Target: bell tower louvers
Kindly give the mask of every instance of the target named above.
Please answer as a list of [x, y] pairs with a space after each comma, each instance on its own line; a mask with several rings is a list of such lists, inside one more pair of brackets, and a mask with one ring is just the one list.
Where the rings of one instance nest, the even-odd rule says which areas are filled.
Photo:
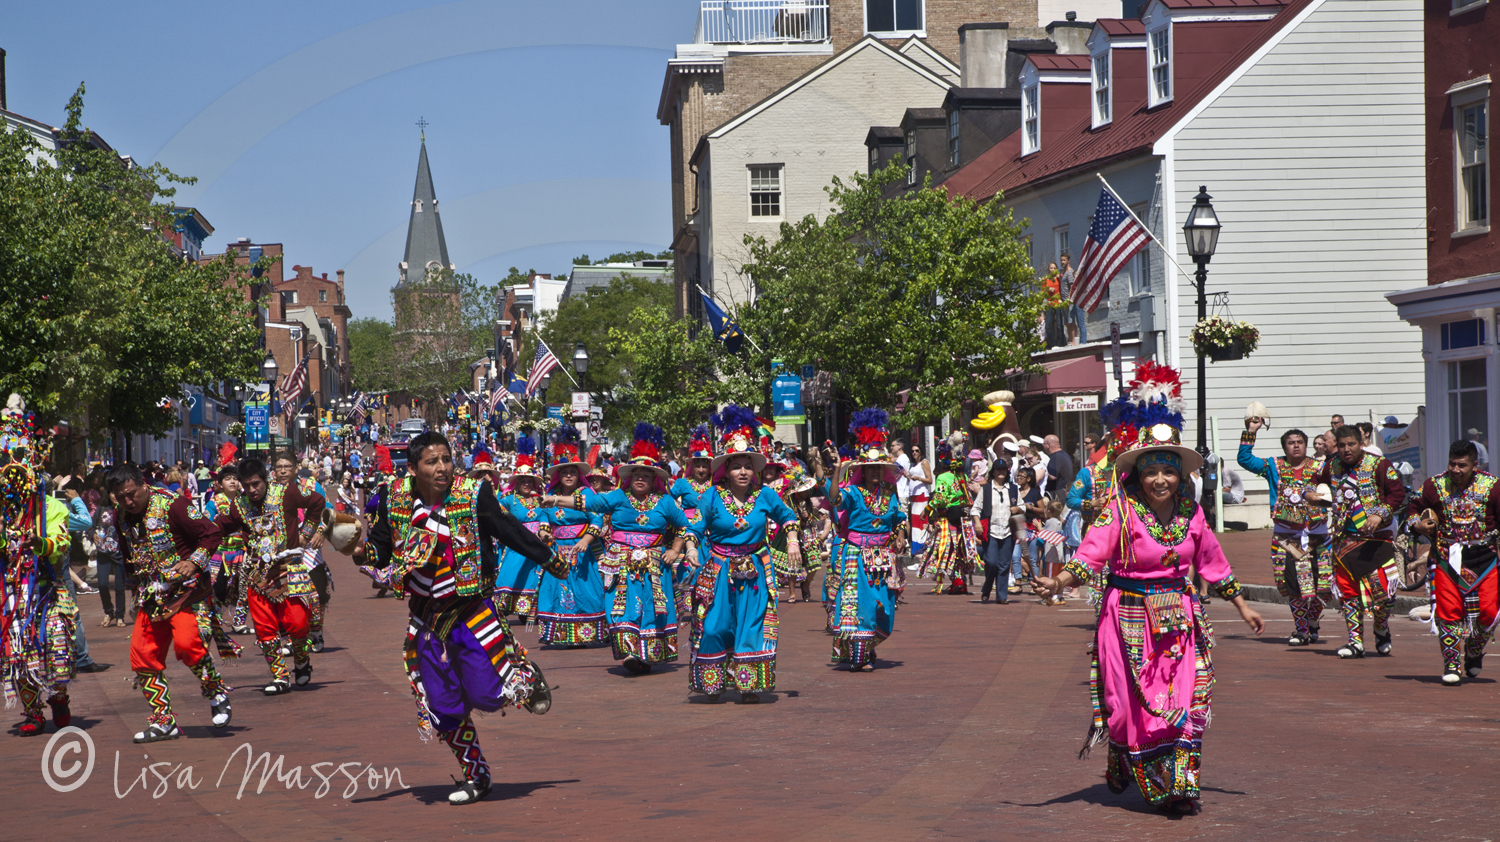
[[450, 262], [426, 149], [424, 131], [419, 159], [404, 256], [400, 266], [400, 278], [397, 287], [422, 282], [430, 269], [457, 269]]

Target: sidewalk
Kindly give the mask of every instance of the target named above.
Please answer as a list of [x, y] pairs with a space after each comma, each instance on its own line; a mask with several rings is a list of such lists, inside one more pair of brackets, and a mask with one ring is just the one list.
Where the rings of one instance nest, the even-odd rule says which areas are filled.
[[[1241, 583], [1247, 600], [1256, 602], [1285, 604], [1287, 600], [1278, 593], [1270, 558], [1271, 530], [1264, 529], [1247, 531], [1227, 531], [1220, 534], [1219, 538], [1236, 576]], [[1404, 615], [1416, 607], [1429, 605], [1429, 600], [1424, 591], [1409, 593], [1398, 593], [1393, 606], [1393, 613]]]

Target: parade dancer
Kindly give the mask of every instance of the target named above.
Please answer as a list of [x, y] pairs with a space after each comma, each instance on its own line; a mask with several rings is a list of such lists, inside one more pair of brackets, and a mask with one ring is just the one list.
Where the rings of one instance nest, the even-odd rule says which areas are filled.
[[195, 507], [187, 497], [147, 485], [138, 467], [130, 463], [113, 468], [106, 476], [106, 487], [115, 499], [127, 569], [140, 584], [137, 617], [131, 636], [130, 661], [136, 676], [135, 686], [140, 688], [153, 709], [146, 729], [134, 735], [134, 743], [148, 743], [181, 737], [171, 706], [168, 683], [165, 678], [165, 656], [170, 647], [198, 679], [204, 697], [210, 700], [212, 726], [222, 729], [230, 723], [232, 712], [228, 698], [229, 686], [223, 681], [210, 656], [202, 616], [212, 612], [211, 585], [208, 576], [209, 560], [221, 541], [221, 530]]
[[691, 432], [689, 447], [690, 459], [688, 476], [677, 478], [671, 485], [668, 492], [683, 511], [689, 523], [688, 550], [674, 572], [674, 588], [679, 616], [692, 616], [691, 598], [697, 574], [708, 561], [708, 547], [696, 544], [701, 518], [698, 508], [700, 497], [713, 485], [711, 464], [714, 454], [714, 447], [708, 424], [699, 424]]
[[1432, 627], [1438, 636], [1444, 663], [1443, 684], [1456, 687], [1464, 676], [1475, 679], [1481, 671], [1485, 648], [1492, 638], [1500, 608], [1500, 575], [1497, 571], [1497, 529], [1500, 525], [1500, 484], [1495, 476], [1476, 470], [1479, 455], [1473, 441], [1463, 440], [1450, 445], [1447, 472], [1424, 482], [1420, 494], [1410, 502], [1411, 528], [1431, 538], [1434, 546], [1428, 557], [1432, 572]]
[[839, 467], [846, 480], [836, 476], [827, 481], [825, 493], [836, 513], [840, 540], [828, 568], [839, 572], [833, 614], [837, 629], [831, 658], [835, 663], [847, 663], [852, 673], [873, 665], [875, 648], [893, 632], [896, 600], [901, 588], [895, 557], [903, 551], [899, 527], [906, 520], [895, 494], [896, 467], [886, 447], [886, 412], [876, 409], [865, 409], [854, 412], [849, 429], [857, 441], [856, 455]]
[[[497, 499], [501, 507], [545, 543], [552, 544], [552, 521], [549, 513], [543, 506], [542, 473], [535, 460], [536, 443], [528, 434], [518, 437], [515, 462], [511, 476], [511, 492]], [[507, 550], [501, 558], [496, 579], [495, 601], [505, 615], [516, 614], [530, 628], [536, 623], [538, 609], [537, 595], [543, 572], [536, 562], [523, 553]]]
[[[221, 579], [225, 583], [218, 600], [231, 606], [230, 627], [237, 634], [248, 634], [248, 577], [241, 575], [240, 564], [244, 557], [244, 540], [241, 535], [224, 536], [215, 557]], [[216, 517], [221, 513], [227, 513], [242, 493], [236, 466], [226, 466], [219, 470], [217, 486], [208, 503], [210, 517]]]
[[1276, 586], [1290, 607], [1296, 627], [1287, 642], [1289, 646], [1305, 646], [1319, 641], [1320, 618], [1326, 602], [1331, 600], [1332, 560], [1325, 512], [1306, 500], [1307, 491], [1314, 490], [1314, 479], [1323, 472], [1324, 460], [1306, 455], [1307, 435], [1300, 430], [1287, 430], [1280, 438], [1284, 456], [1262, 459], [1253, 455], [1257, 433], [1264, 425], [1263, 418], [1246, 418], [1238, 453], [1238, 465], [1265, 478], [1269, 485], [1273, 526], [1271, 557]]
[[[598, 570], [598, 547], [602, 545], [603, 516], [573, 509], [558, 507], [550, 510], [551, 535], [558, 552], [571, 566], [567, 578], [543, 577], [537, 592], [540, 643], [582, 648], [606, 638], [603, 582]], [[579, 459], [579, 432], [569, 424], [556, 431], [552, 451], [552, 463], [546, 471], [549, 479], [548, 494], [570, 497], [582, 487], [583, 471], [589, 467]]]
[[419, 733], [425, 742], [438, 735], [453, 752], [463, 770], [464, 783], [447, 797], [450, 805], [472, 804], [484, 798], [492, 789], [491, 769], [479, 746], [471, 711], [493, 712], [513, 705], [541, 715], [551, 708], [551, 693], [541, 672], [515, 640], [494, 597], [497, 545], [524, 555], [556, 576], [565, 575], [565, 565], [543, 541], [502, 510], [488, 483], [457, 477], [449, 443], [439, 433], [422, 433], [408, 443], [410, 475], [395, 482], [380, 500], [367, 540], [355, 547], [352, 558], [370, 578], [409, 598], [410, 618], [404, 646], [405, 664], [418, 711]]
[[72, 721], [67, 687], [75, 672], [74, 634], [79, 610], [66, 586], [69, 542], [66, 506], [44, 494], [37, 471], [45, 462], [47, 449], [35, 435], [18, 397], [12, 396], [12, 404], [0, 418], [0, 453], [6, 460], [0, 471], [0, 528], [5, 542], [0, 548], [0, 679], [7, 709], [20, 701], [23, 718], [16, 731], [21, 737], [43, 734], [46, 720], [42, 704], [50, 706], [55, 727], [64, 728]]
[[[320, 524], [315, 518], [312, 525], [312, 537], [302, 543], [309, 577], [315, 589], [316, 597], [309, 602], [308, 634], [310, 651], [314, 653], [322, 652], [324, 648], [324, 626], [328, 607], [334, 591], [334, 586], [330, 571], [320, 551], [325, 540], [318, 528]], [[276, 458], [273, 480], [278, 484], [287, 485], [295, 484], [305, 498], [315, 494], [324, 499], [327, 506], [328, 496], [321, 485], [311, 476], [299, 478], [296, 474], [296, 462], [290, 454], [284, 454]], [[305, 519], [308, 513], [304, 510], [300, 516]], [[301, 528], [306, 523], [299, 522]]]
[[945, 450], [943, 444], [938, 451], [937, 476], [928, 506], [930, 531], [934, 533], [925, 550], [918, 575], [922, 579], [930, 574], [936, 584], [931, 593], [945, 593], [968, 595], [967, 578], [977, 557], [977, 541], [972, 524], [966, 516], [972, 503], [968, 485], [955, 474], [951, 460], [951, 449]]
[[[1388, 656], [1393, 648], [1388, 618], [1399, 579], [1394, 558], [1394, 519], [1406, 496], [1398, 474], [1387, 458], [1363, 451], [1360, 430], [1349, 425], [1335, 430], [1336, 452], [1325, 464], [1315, 481], [1328, 485], [1333, 495], [1331, 527], [1335, 585], [1339, 594], [1348, 631], [1348, 644], [1337, 651], [1340, 658], [1363, 658], [1363, 626], [1366, 613], [1372, 617], [1377, 653]], [[1314, 503], [1328, 503], [1316, 490], [1304, 492], [1304, 500]]]
[[[802, 601], [811, 601], [811, 580], [821, 563], [815, 546], [822, 537], [820, 510], [811, 505], [812, 494], [820, 484], [798, 465], [772, 460], [768, 457], [767, 467], [762, 471], [762, 478], [770, 473], [774, 479], [763, 481], [763, 486], [773, 490], [781, 500], [796, 516], [795, 522], [787, 527], [770, 526], [771, 537], [768, 547], [776, 574], [777, 584], [788, 589], [788, 603], [796, 603], [799, 589]], [[795, 538], [802, 550], [795, 558], [788, 549]]]
[[[225, 535], [240, 534], [246, 538], [247, 553], [241, 563], [241, 573], [249, 579], [248, 605], [256, 636], [270, 670], [271, 682], [263, 687], [263, 694], [270, 696], [289, 693], [293, 684], [306, 687], [311, 681], [310, 611], [317, 593], [309, 571], [309, 555], [300, 551], [316, 535], [326, 503], [316, 491], [306, 495], [298, 483], [270, 483], [265, 463], [255, 457], [240, 461], [237, 473], [244, 491], [228, 510], [219, 513], [214, 522]], [[288, 673], [282, 648], [289, 645], [293, 663], [292, 673]]]
[[622, 660], [626, 670], [638, 675], [650, 672], [653, 664], [677, 660], [677, 615], [675, 598], [671, 597], [673, 566], [683, 554], [688, 523], [684, 513], [666, 492], [667, 471], [661, 466], [660, 449], [664, 441], [661, 429], [644, 422], [637, 424], [630, 459], [616, 468], [624, 487], [601, 495], [582, 488], [571, 497], [548, 496], [546, 506], [578, 509], [609, 517], [611, 526], [600, 568], [604, 578], [605, 599], [614, 660]]
[[1201, 739], [1209, 721], [1214, 674], [1211, 656], [1212, 632], [1191, 579], [1197, 571], [1221, 598], [1231, 602], [1256, 635], [1263, 630], [1263, 619], [1247, 605], [1221, 547], [1187, 489], [1186, 477], [1201, 465], [1201, 456], [1180, 444], [1181, 400], [1179, 373], [1168, 367], [1141, 361], [1129, 389], [1135, 409], [1122, 415], [1114, 437], [1122, 448], [1114, 465], [1124, 487], [1117, 486], [1075, 555], [1056, 578], [1037, 577], [1033, 583], [1044, 598], [1101, 573], [1108, 579], [1091, 654], [1091, 690], [1093, 718], [1080, 758], [1099, 742], [1109, 741], [1104, 782], [1116, 794], [1134, 782], [1148, 802], [1167, 812], [1190, 815], [1198, 810]]
[[727, 688], [739, 691], [743, 703], [758, 703], [760, 693], [775, 689], [775, 660], [778, 631], [776, 572], [765, 539], [776, 525], [787, 537], [787, 553], [794, 567], [801, 566], [800, 537], [795, 528], [796, 515], [771, 488], [764, 486], [758, 479], [768, 460], [757, 448], [754, 412], [731, 404], [713, 419], [721, 434], [720, 451], [711, 462], [715, 485], [700, 496], [699, 541], [709, 548], [709, 558], [696, 579], [692, 634], [690, 688], [716, 701]]

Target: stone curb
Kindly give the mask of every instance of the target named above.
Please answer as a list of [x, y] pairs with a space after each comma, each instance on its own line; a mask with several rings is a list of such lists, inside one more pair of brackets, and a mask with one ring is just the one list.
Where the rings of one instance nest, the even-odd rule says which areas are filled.
[[[1242, 591], [1247, 601], [1280, 604], [1287, 604], [1286, 598], [1282, 596], [1274, 586], [1241, 583]], [[1392, 614], [1407, 614], [1414, 608], [1427, 606], [1429, 602], [1428, 597], [1399, 594], [1395, 599], [1392, 608]], [[1331, 604], [1337, 604], [1337, 598]]]

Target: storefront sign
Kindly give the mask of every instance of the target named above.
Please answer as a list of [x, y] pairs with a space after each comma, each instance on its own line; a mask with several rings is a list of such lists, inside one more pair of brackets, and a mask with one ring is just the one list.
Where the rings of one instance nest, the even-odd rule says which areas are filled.
[[786, 371], [782, 366], [781, 361], [777, 360], [773, 362], [773, 371], [777, 372], [772, 382], [773, 418], [777, 424], [805, 424], [805, 413], [803, 408], [802, 379]]
[[1085, 412], [1098, 411], [1100, 404], [1098, 395], [1058, 395], [1056, 399], [1056, 412]]

